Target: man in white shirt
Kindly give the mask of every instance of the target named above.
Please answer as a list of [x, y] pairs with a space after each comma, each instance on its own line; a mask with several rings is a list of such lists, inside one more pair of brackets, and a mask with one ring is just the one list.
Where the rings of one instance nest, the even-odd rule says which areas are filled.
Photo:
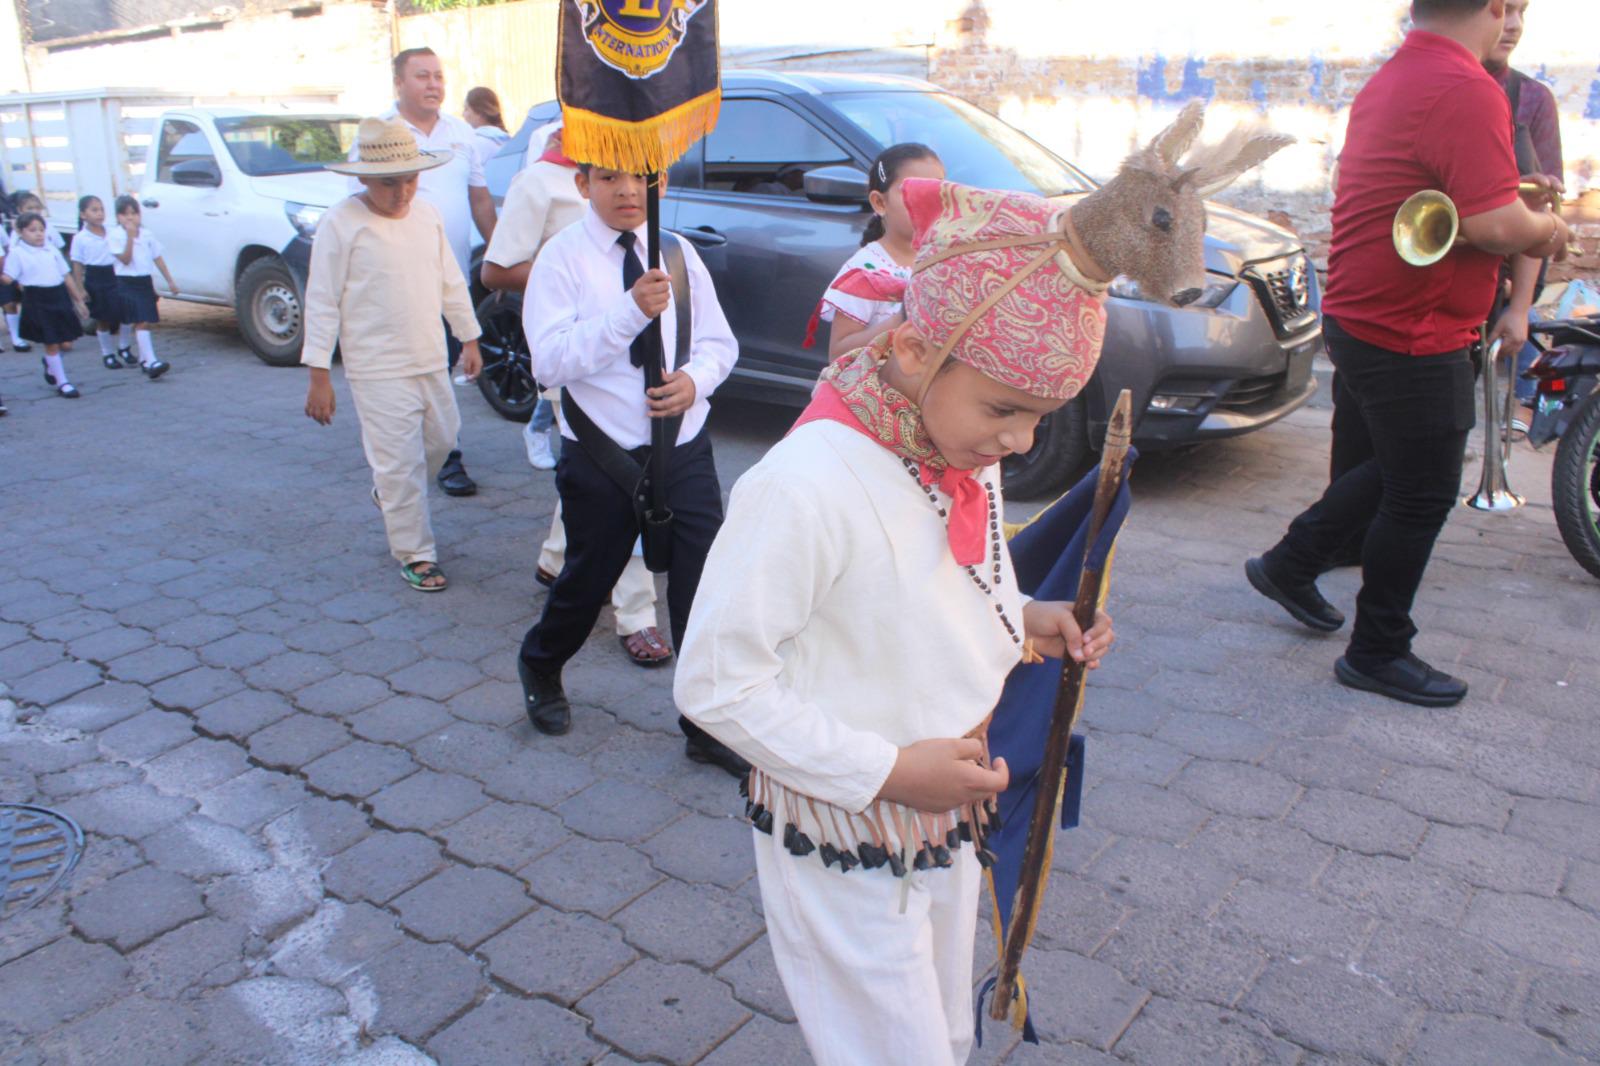
[[[553, 583], [541, 620], [526, 634], [518, 660], [527, 713], [536, 729], [556, 736], [570, 729], [570, 708], [561, 683], [561, 669], [587, 639], [641, 532], [633, 486], [626, 490], [607, 471], [606, 453], [621, 449], [642, 469], [648, 462], [652, 418], [681, 419], [665, 488], [667, 508], [673, 513], [671, 566], [668, 571], [668, 603], [673, 643], [679, 647], [706, 555], [722, 520], [721, 494], [706, 426], [709, 395], [727, 378], [737, 357], [737, 344], [718, 303], [711, 278], [691, 246], [680, 241], [691, 304], [680, 316], [666, 271], [645, 271], [645, 180], [636, 175], [582, 167], [578, 187], [591, 204], [583, 219], [552, 237], [533, 264], [524, 311], [524, 324], [538, 381], [564, 391], [560, 420], [564, 443], [556, 476], [568, 539], [566, 565]], [[745, 763], [699, 728], [681, 718], [690, 757], [741, 773]], [[645, 392], [644, 359], [661, 358], [664, 384]], [[685, 359], [677, 359], [679, 324], [692, 323]], [[643, 334], [656, 317], [662, 328], [659, 354]]]
[[[449, 163], [421, 174], [418, 195], [433, 206], [444, 220], [445, 230], [462, 275], [471, 280], [470, 262], [473, 225], [487, 238], [491, 240], [497, 216], [476, 149], [474, 131], [464, 120], [443, 112], [445, 81], [440, 59], [429, 47], [402, 50], [393, 60], [395, 106], [381, 116], [408, 126], [421, 150], [450, 153]], [[465, 472], [459, 447], [453, 449], [437, 479], [446, 493], [455, 497], [475, 494], [477, 485]], [[446, 325], [447, 365], [453, 369], [461, 352], [460, 342]]]

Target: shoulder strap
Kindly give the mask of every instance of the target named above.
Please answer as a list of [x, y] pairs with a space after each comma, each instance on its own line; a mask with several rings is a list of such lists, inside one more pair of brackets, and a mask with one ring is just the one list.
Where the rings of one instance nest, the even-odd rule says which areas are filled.
[[1508, 70], [1506, 89], [1510, 102], [1513, 124], [1515, 125], [1519, 123], [1520, 100], [1522, 89], [1526, 76], [1513, 68]]
[[670, 278], [675, 308], [676, 342], [672, 369], [679, 369], [689, 361], [693, 322], [692, 306], [685, 252], [681, 243], [683, 239], [676, 234], [664, 234], [672, 239], [662, 241], [662, 255]]
[[575, 401], [568, 390], [563, 388], [561, 392], [562, 415], [573, 432], [579, 445], [609, 479], [634, 502], [637, 510], [640, 498], [640, 487], [645, 471], [625, 450], [596, 425]]

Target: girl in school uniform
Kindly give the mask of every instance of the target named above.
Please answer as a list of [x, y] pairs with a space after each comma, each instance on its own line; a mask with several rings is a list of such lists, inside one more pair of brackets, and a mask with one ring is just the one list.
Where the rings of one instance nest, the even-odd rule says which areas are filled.
[[901, 143], [888, 148], [875, 159], [869, 171], [869, 200], [874, 213], [861, 238], [861, 248], [844, 263], [812, 316], [804, 346], [812, 347], [819, 322], [830, 322], [829, 362], [868, 344], [879, 335], [903, 323], [904, 317], [897, 294], [910, 280], [915, 253], [913, 228], [901, 194], [901, 183], [907, 178], [944, 179], [946, 170], [935, 151], [920, 143]]
[[109, 235], [104, 204], [97, 196], [87, 195], [79, 200], [80, 229], [73, 237], [70, 256], [75, 280], [86, 294], [91, 316], [96, 324], [96, 335], [104, 364], [109, 370], [135, 364], [125, 326], [114, 351], [112, 334], [118, 332], [121, 324], [121, 306], [113, 258], [108, 245]]
[[25, 340], [43, 345], [46, 353], [42, 360], [46, 380], [63, 398], [76, 399], [81, 395], [68, 379], [61, 355], [82, 333], [80, 318], [87, 314], [84, 298], [61, 251], [48, 242], [45, 218], [30, 211], [18, 218], [13, 240], [0, 274], [21, 289], [20, 332]]
[[[12, 346], [15, 351], [27, 352], [32, 349], [20, 332], [20, 291], [14, 286], [0, 286], [0, 302], [3, 306]], [[15, 217], [19, 220], [23, 214], [34, 213], [48, 220], [48, 214], [42, 201], [35, 193], [24, 190], [13, 194], [12, 201]], [[59, 233], [49, 227], [46, 223], [47, 243], [51, 243], [60, 251], [65, 251], [65, 245]], [[7, 252], [16, 239], [16, 226], [14, 222], [12, 235], [4, 242]]]
[[115, 205], [118, 227], [108, 231], [108, 247], [113, 259], [121, 306], [120, 321], [133, 325], [140, 366], [147, 377], [153, 380], [170, 370], [170, 365], [155, 356], [151, 334], [152, 327], [159, 322], [157, 299], [151, 273], [159, 268], [174, 296], [179, 290], [162, 257], [162, 246], [153, 234], [141, 227], [141, 209], [136, 198], [126, 195], [117, 198]]

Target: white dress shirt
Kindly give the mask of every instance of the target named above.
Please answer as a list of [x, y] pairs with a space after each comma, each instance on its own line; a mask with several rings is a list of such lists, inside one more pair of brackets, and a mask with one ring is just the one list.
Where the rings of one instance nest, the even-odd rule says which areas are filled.
[[[608, 227], [591, 207], [578, 222], [553, 236], [534, 262], [524, 303], [523, 320], [536, 378], [543, 388], [565, 388], [594, 423], [622, 448], [633, 449], [650, 443], [650, 423], [641, 370], [630, 362], [630, 345], [650, 321], [622, 285], [623, 248], [617, 243], [619, 232]], [[691, 244], [685, 241], [683, 247], [691, 295], [693, 333], [684, 370], [695, 382], [696, 398], [684, 417], [677, 443], [692, 441], [704, 427], [710, 394], [727, 378], [738, 356], [738, 346], [717, 299], [712, 279]], [[671, 302], [661, 316], [664, 369], [670, 369], [676, 353], [676, 308]], [[635, 250], [642, 264], [647, 263], [644, 226], [638, 227]], [[561, 415], [561, 432], [566, 439], [577, 439]]]
[[[141, 226], [130, 261], [124, 264], [120, 258], [114, 258], [113, 263], [115, 273], [118, 277], [149, 276], [155, 272], [155, 261], [163, 256], [163, 247], [151, 231]], [[119, 256], [128, 248], [128, 232], [121, 227], [107, 227], [107, 243], [113, 257]]]
[[6, 253], [2, 272], [22, 287], [47, 288], [61, 285], [70, 273], [70, 268], [59, 250], [47, 243], [42, 246], [33, 246], [17, 235]]
[[120, 227], [108, 227], [105, 236], [98, 236], [85, 227], [74, 235], [71, 246], [71, 260], [89, 267], [114, 266], [114, 259], [109, 246], [112, 230], [120, 230]]
[[544, 160], [518, 172], [506, 192], [494, 233], [485, 252], [485, 260], [506, 268], [533, 261], [544, 244], [557, 233], [581, 219], [587, 211], [587, 204], [576, 188], [576, 170]]

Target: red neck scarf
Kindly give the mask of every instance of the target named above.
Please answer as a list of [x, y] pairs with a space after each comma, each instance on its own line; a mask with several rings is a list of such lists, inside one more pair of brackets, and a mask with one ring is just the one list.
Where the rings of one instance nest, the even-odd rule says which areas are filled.
[[577, 169], [578, 164], [568, 157], [560, 145], [549, 145], [539, 157], [539, 161], [550, 162], [571, 169]]
[[844, 357], [825, 369], [810, 404], [795, 423], [794, 429], [811, 421], [837, 421], [872, 439], [896, 455], [916, 463], [919, 480], [925, 486], [936, 486], [949, 496], [948, 540], [956, 562], [963, 566], [979, 566], [986, 557], [985, 526], [988, 518], [985, 492], [973, 477], [973, 471], [953, 468], [935, 448], [923, 425], [920, 410], [907, 395], [883, 381], [877, 370], [888, 355], [890, 334], [884, 334], [869, 346]]

